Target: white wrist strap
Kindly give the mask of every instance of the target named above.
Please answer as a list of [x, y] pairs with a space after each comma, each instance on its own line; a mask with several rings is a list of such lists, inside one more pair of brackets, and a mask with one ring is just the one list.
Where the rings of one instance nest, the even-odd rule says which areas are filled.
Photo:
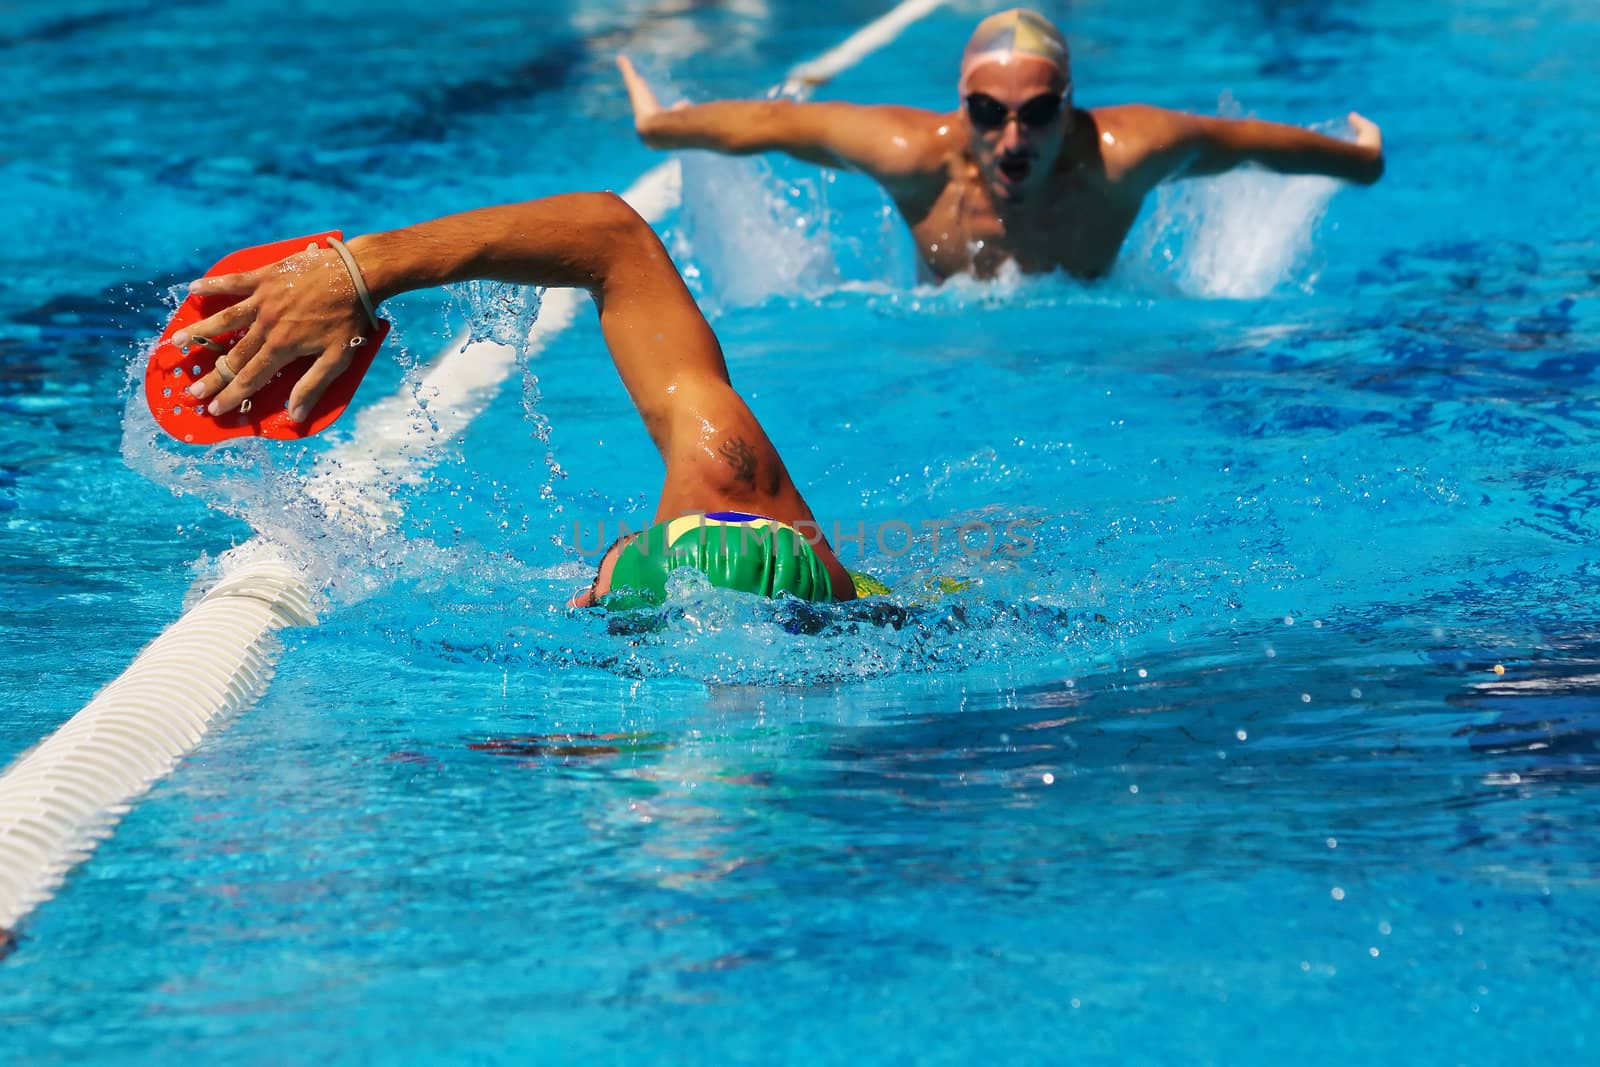
[[342, 240], [330, 237], [328, 241], [329, 246], [338, 253], [347, 268], [356, 292], [373, 328], [377, 329], [380, 323], [370, 293], [353, 255]]

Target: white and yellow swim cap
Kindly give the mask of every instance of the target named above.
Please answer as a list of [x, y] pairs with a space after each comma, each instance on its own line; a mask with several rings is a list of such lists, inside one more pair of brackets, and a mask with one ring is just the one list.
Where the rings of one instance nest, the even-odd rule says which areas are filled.
[[1043, 16], [1031, 10], [1016, 8], [989, 16], [981, 22], [970, 37], [963, 53], [960, 76], [961, 94], [965, 96], [967, 80], [972, 70], [987, 62], [1004, 61], [1015, 55], [1031, 56], [1048, 61], [1060, 70], [1063, 82], [1070, 88], [1070, 59], [1067, 43], [1058, 29]]

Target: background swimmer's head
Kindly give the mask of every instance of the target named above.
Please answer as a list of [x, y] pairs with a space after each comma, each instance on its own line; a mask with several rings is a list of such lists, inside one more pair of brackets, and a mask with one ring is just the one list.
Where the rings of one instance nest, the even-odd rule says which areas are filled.
[[959, 85], [964, 115], [974, 156], [993, 194], [1001, 200], [1020, 201], [1041, 188], [1046, 181], [1072, 125], [1070, 62], [1067, 43], [1057, 28], [1041, 15], [1025, 9], [1013, 9], [985, 18], [973, 33], [963, 53]]
[[1063, 90], [1070, 89], [1070, 62], [1068, 46], [1061, 32], [1041, 14], [1025, 9], [1017, 8], [992, 15], [982, 20], [969, 39], [962, 56], [961, 69], [961, 91], [965, 95], [969, 75], [973, 69], [987, 62], [1006, 62], [1016, 57], [1032, 57], [1043, 61], [1059, 70]]

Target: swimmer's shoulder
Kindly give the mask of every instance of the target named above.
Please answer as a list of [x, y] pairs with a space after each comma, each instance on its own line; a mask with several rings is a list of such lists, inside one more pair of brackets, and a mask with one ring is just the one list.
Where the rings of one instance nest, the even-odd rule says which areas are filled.
[[1185, 113], [1143, 104], [1126, 104], [1095, 108], [1087, 110], [1106, 182], [1115, 185], [1130, 182], [1137, 184], [1140, 175], [1152, 162], [1175, 148], [1192, 123], [1193, 117]]
[[955, 114], [901, 105], [856, 105], [864, 116], [870, 116], [873, 136], [880, 146], [874, 157], [881, 177], [942, 174], [953, 155], [959, 155], [963, 143]]

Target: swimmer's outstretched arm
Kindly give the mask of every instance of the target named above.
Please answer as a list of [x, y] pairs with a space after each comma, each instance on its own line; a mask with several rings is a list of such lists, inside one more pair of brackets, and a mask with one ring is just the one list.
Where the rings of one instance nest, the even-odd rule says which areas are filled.
[[[354, 237], [346, 244], [375, 304], [405, 291], [474, 279], [589, 290], [596, 301], [607, 349], [667, 469], [657, 519], [708, 510], [750, 510], [808, 530], [821, 530], [761, 425], [732, 386], [720, 346], [655, 232], [625, 201], [611, 193], [579, 193], [472, 211], [396, 230]], [[350, 273], [337, 251], [313, 248], [258, 270], [201, 279], [190, 286], [193, 293], [242, 297], [236, 304], [173, 335], [172, 343], [183, 348], [192, 338], [244, 333], [228, 355], [238, 375], [226, 387], [214, 371], [193, 387], [215, 414], [232, 410], [291, 362], [316, 357], [290, 392], [290, 415], [301, 421], [327, 387], [350, 363], [349, 339], [362, 336], [369, 325]], [[850, 578], [824, 541], [817, 545], [837, 589], [850, 590]]]
[[658, 149], [704, 149], [737, 156], [778, 150], [806, 162], [861, 171], [885, 183], [916, 177], [924, 173], [942, 173], [942, 157], [930, 152], [927, 140], [933, 113], [899, 106], [837, 103], [802, 103], [786, 100], [726, 100], [662, 108], [653, 91], [624, 55], [616, 59], [630, 97], [636, 129], [645, 144]]
[[1379, 180], [1385, 168], [1380, 127], [1353, 111], [1347, 118], [1357, 137], [1353, 142], [1327, 136], [1295, 126], [1257, 120], [1235, 120], [1193, 115], [1150, 107], [1132, 106], [1103, 110], [1116, 114], [1118, 125], [1126, 125], [1137, 131], [1138, 139], [1151, 147], [1138, 169], [1149, 187], [1164, 180], [1215, 175], [1250, 162], [1280, 173], [1322, 175], [1368, 185]]
[[[602, 330], [621, 377], [659, 448], [666, 450], [667, 407], [674, 386], [708, 384], [727, 388], [728, 374], [720, 346], [656, 234], [622, 199], [610, 193], [580, 193], [476, 210], [401, 229], [351, 238], [347, 243], [375, 303], [406, 291], [474, 279], [590, 290], [600, 310]], [[197, 394], [216, 414], [232, 410], [290, 363], [308, 356], [318, 357], [291, 391], [290, 416], [302, 420], [328, 385], [351, 362], [348, 341], [368, 327], [347, 268], [335, 251], [315, 248], [259, 270], [202, 279], [192, 284], [192, 293], [242, 295], [243, 300], [174, 336], [181, 347], [193, 336], [212, 336], [247, 330], [229, 356], [238, 376], [226, 388], [215, 373], [201, 380]]]

